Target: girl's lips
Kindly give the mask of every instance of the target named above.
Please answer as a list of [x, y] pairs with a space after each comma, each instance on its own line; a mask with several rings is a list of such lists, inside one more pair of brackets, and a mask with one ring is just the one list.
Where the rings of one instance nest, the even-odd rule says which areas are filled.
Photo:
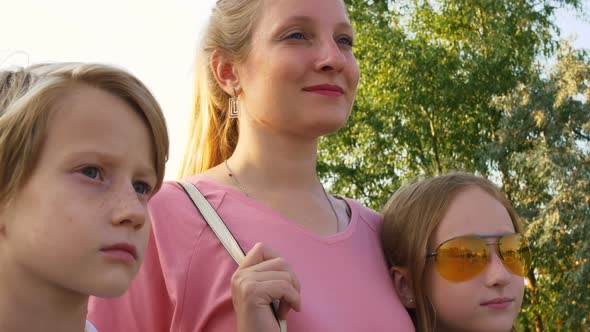
[[123, 261], [128, 263], [132, 263], [137, 261], [137, 251], [135, 246], [128, 243], [118, 243], [113, 245], [112, 245], [101, 248], [100, 251], [110, 258], [117, 260]]
[[506, 298], [496, 298], [491, 300], [483, 302], [479, 305], [484, 306], [493, 309], [504, 309], [510, 306], [514, 301], [514, 299]]

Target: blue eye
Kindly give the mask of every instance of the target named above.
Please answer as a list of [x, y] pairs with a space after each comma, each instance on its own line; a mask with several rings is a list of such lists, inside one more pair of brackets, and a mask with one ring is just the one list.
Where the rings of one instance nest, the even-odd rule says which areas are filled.
[[81, 173], [85, 176], [89, 178], [96, 179], [100, 174], [100, 170], [96, 167], [92, 166], [88, 166], [81, 169], [80, 172]]
[[304, 33], [300, 32], [295, 32], [288, 35], [287, 35], [286, 39], [292, 39], [301, 40], [306, 39], [306, 35]]
[[147, 184], [143, 182], [137, 182], [133, 184], [133, 187], [136, 192], [137, 193], [143, 195], [148, 194], [151, 190], [150, 186]]
[[353, 39], [351, 37], [345, 36], [340, 38], [339, 38], [337, 42], [343, 44], [347, 45], [351, 47], [353, 47], [354, 43]]

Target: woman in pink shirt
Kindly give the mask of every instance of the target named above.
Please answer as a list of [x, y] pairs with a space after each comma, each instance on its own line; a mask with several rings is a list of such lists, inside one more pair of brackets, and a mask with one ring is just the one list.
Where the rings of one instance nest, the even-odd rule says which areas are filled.
[[321, 136], [335, 132], [345, 124], [351, 110], [359, 78], [359, 68], [353, 53], [354, 34], [342, 0], [219, 0], [214, 8], [196, 63], [195, 107], [182, 176], [198, 187], [231, 231], [248, 256], [245, 263], [239, 268], [197, 211], [183, 190], [175, 183], [167, 183], [151, 201], [152, 233], [143, 267], [127, 293], [117, 300], [92, 299], [88, 316], [100, 331], [182, 332], [195, 331], [237, 331], [261, 331], [278, 331], [278, 326], [269, 304], [275, 299], [281, 299], [280, 317], [287, 319], [290, 332], [327, 331], [351, 332], [366, 331], [414, 331], [413, 326], [393, 287], [379, 244], [378, 229], [381, 222], [378, 214], [352, 200], [327, 194], [317, 176], [316, 167], [318, 142]]

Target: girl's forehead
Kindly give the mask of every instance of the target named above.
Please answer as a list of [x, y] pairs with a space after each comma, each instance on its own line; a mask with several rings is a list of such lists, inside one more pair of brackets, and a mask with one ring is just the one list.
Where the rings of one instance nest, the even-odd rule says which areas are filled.
[[511, 233], [515, 231], [512, 221], [508, 212], [504, 206], [495, 198], [478, 187], [474, 187], [463, 190], [455, 195], [442, 219], [433, 233], [429, 242], [431, 247], [435, 247], [447, 240], [458, 236], [473, 235], [485, 235]]

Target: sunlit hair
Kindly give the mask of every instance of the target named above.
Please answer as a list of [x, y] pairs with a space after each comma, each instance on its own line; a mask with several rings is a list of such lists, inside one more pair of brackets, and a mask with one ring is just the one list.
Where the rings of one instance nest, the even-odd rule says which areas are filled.
[[41, 152], [47, 134], [49, 119], [58, 100], [72, 89], [84, 85], [101, 89], [124, 100], [143, 117], [150, 132], [155, 154], [154, 166], [157, 177], [156, 191], [162, 185], [165, 169], [165, 163], [168, 157], [169, 143], [165, 120], [159, 105], [147, 88], [136, 78], [126, 71], [106, 65], [74, 63], [56, 63], [54, 64], [41, 64], [19, 69], [0, 71], [0, 204], [4, 204], [13, 197], [16, 192], [30, 178]]
[[413, 286], [415, 305], [415, 309], [408, 310], [413, 320], [418, 332], [429, 332], [435, 330], [436, 314], [425, 292], [425, 280], [424, 276], [429, 243], [433, 233], [445, 215], [452, 201], [458, 193], [469, 188], [477, 187], [493, 197], [505, 207], [511, 219], [516, 232], [522, 233], [523, 229], [520, 225], [518, 217], [511, 204], [502, 192], [490, 181], [484, 178], [465, 173], [452, 173], [447, 175], [439, 176], [415, 182], [399, 189], [387, 203], [382, 212], [384, 219], [381, 234], [381, 240], [388, 267], [396, 266], [407, 268]]
[[198, 51], [196, 60], [194, 96], [194, 106], [189, 129], [189, 138], [180, 172], [180, 177], [186, 177], [199, 173], [219, 164], [224, 160], [230, 157], [236, 146], [238, 138], [238, 121], [228, 117], [228, 101], [230, 97], [218, 84], [211, 69], [210, 63], [212, 54], [216, 50], [233, 61], [240, 62], [246, 59], [250, 49], [252, 36], [258, 17], [259, 7], [261, 0], [219, 0], [213, 10]]

